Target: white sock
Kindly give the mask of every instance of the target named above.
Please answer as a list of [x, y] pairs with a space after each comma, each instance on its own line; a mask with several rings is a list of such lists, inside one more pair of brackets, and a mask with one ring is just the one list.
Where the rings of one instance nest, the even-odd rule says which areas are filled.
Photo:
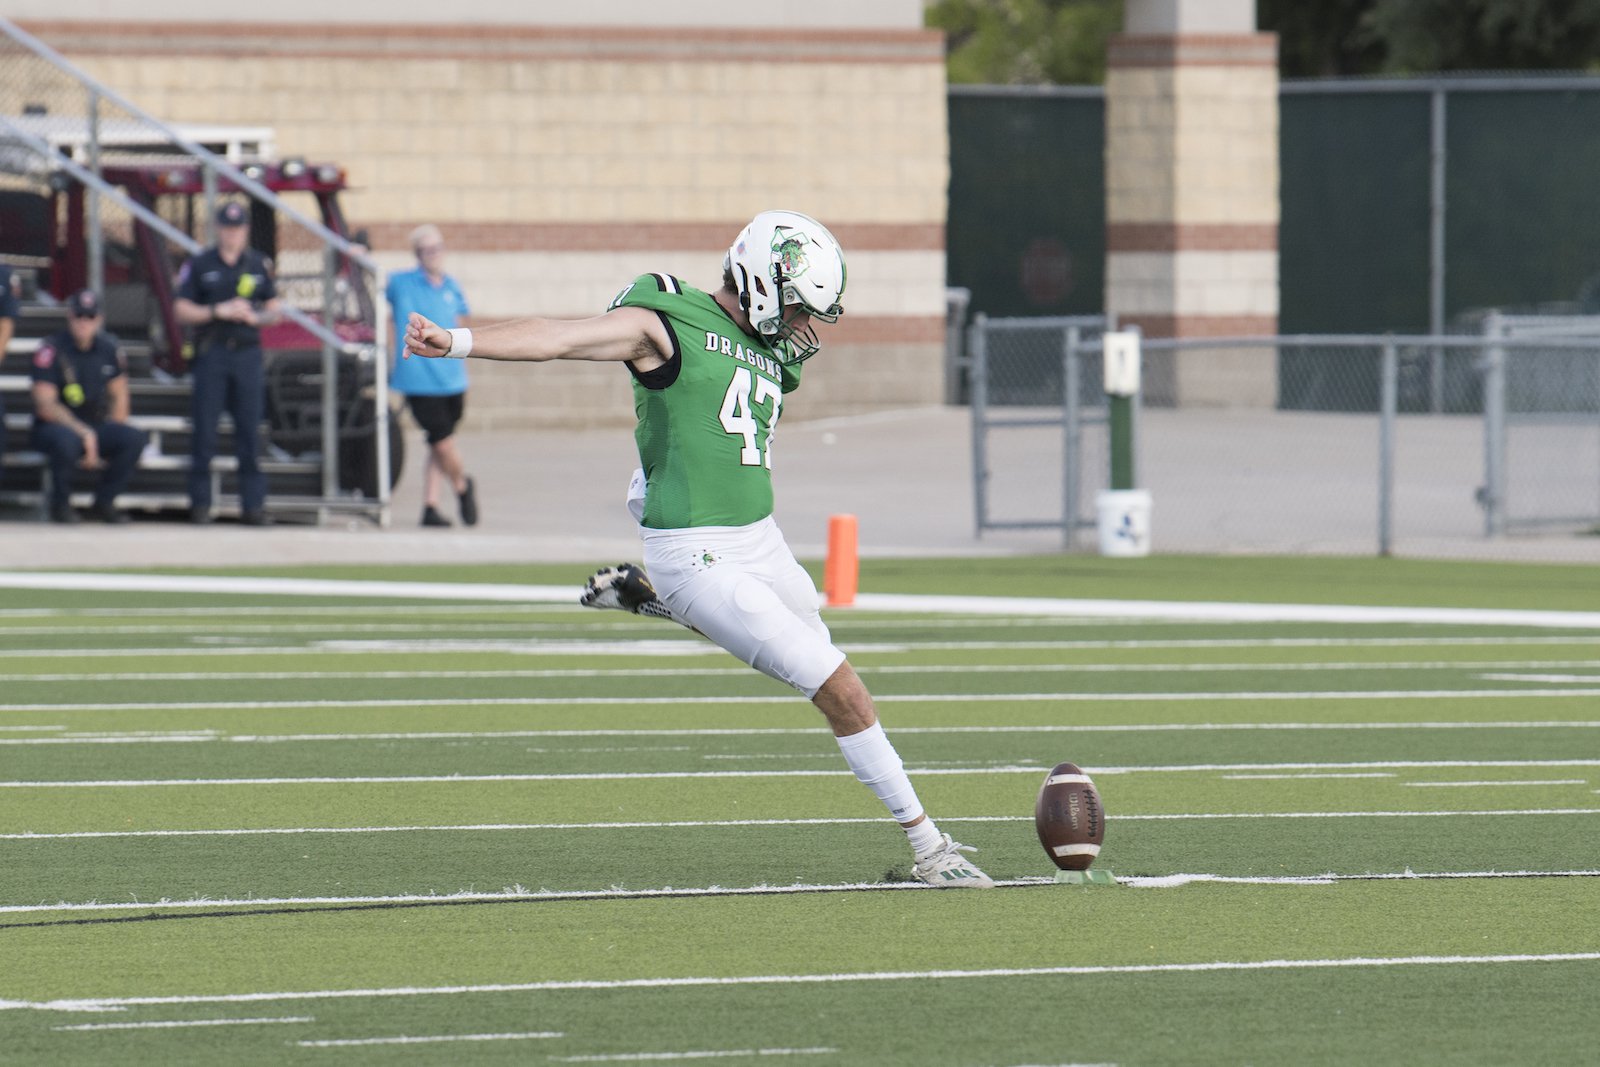
[[878, 722], [856, 734], [835, 738], [853, 774], [882, 801], [896, 821], [904, 825], [925, 814], [916, 793], [904, 771], [903, 763]]
[[917, 860], [920, 861], [940, 851], [944, 837], [930, 817], [914, 826], [904, 828]]

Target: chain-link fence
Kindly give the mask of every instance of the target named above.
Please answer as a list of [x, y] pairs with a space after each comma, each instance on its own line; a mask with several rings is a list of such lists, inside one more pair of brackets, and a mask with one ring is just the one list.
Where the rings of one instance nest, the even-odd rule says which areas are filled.
[[63, 301], [81, 287], [102, 293], [107, 328], [118, 335], [130, 355], [134, 421], [145, 423], [157, 446], [140, 465], [143, 473], [187, 464], [187, 371], [193, 340], [173, 312], [177, 271], [186, 256], [212, 242], [214, 211], [220, 199], [241, 199], [250, 209], [250, 244], [270, 257], [287, 319], [263, 330], [267, 394], [265, 437], [275, 507], [298, 503], [319, 516], [329, 509], [356, 510], [386, 522], [388, 491], [397, 473], [399, 436], [390, 440], [379, 276], [358, 235], [348, 232], [338, 200], [346, 179], [338, 163], [282, 156], [269, 127], [169, 126], [91, 78], [8, 20], [0, 19], [0, 262], [12, 268], [21, 284], [25, 315], [11, 363], [0, 367], [0, 385], [11, 391], [26, 370], [26, 347], [58, 322]]
[[[1504, 535], [1562, 537], [1580, 545], [1600, 533], [1600, 337], [1564, 336], [1549, 324], [1541, 336], [1318, 336], [1144, 341], [1146, 391], [1136, 419], [1137, 483], [1154, 495], [1153, 540], [1158, 551], [1365, 552], [1495, 556], [1494, 541]], [[991, 319], [978, 315], [972, 328], [974, 471], [978, 530], [1059, 527], [1068, 546], [1092, 523], [1094, 496], [1106, 486], [1109, 467], [1099, 353], [1101, 320]]]

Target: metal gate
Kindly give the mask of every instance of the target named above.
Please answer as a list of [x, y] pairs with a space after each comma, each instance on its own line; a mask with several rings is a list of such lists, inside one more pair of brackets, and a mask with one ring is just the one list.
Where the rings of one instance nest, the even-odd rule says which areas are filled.
[[1073, 547], [1078, 530], [1095, 526], [1092, 510], [1083, 503], [1108, 484], [1109, 448], [1099, 338], [1116, 324], [1102, 315], [1035, 318], [991, 318], [980, 313], [969, 328], [969, 362], [976, 535], [995, 530], [1059, 528], [1066, 546]]
[[1483, 493], [1487, 537], [1521, 529], [1600, 522], [1600, 316], [1515, 315], [1491, 313], [1483, 323], [1486, 336], [1512, 343], [1487, 345], [1482, 359], [1485, 455], [1485, 483]]

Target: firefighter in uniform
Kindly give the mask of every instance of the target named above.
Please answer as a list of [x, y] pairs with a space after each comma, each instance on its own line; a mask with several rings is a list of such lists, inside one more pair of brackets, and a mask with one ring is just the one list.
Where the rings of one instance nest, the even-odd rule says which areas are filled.
[[250, 215], [242, 202], [228, 201], [216, 210], [217, 243], [187, 259], [178, 277], [178, 294], [174, 307], [179, 323], [198, 328], [192, 365], [191, 419], [193, 432], [188, 486], [191, 522], [208, 524], [212, 518], [211, 461], [216, 451], [218, 418], [225, 408], [233, 420], [242, 523], [265, 526], [271, 521], [265, 510], [266, 482], [260, 464], [259, 427], [263, 417], [265, 384], [260, 327], [278, 321], [281, 316], [270, 260], [248, 245]]
[[94, 496], [93, 515], [110, 524], [126, 523], [129, 517], [115, 507], [116, 497], [124, 491], [148, 439], [145, 433], [127, 423], [131, 407], [125, 355], [116, 337], [104, 331], [98, 294], [86, 289], [74, 294], [68, 302], [69, 326], [41, 341], [33, 357], [31, 393], [34, 412], [29, 444], [47, 457], [50, 472], [49, 513], [55, 523], [75, 523], [79, 520], [69, 501], [74, 467], [101, 471]]

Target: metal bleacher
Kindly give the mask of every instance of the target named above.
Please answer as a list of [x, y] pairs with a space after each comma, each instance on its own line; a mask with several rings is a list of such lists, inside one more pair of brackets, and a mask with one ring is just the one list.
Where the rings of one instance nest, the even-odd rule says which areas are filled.
[[[189, 436], [189, 382], [154, 373], [147, 340], [124, 340], [123, 348], [128, 358], [131, 401], [130, 423], [148, 433], [149, 443], [119, 506], [136, 515], [188, 511]], [[5, 448], [0, 449], [0, 514], [10, 510], [14, 517], [43, 519], [47, 511], [47, 471], [43, 455], [27, 447], [32, 416], [30, 362], [41, 339], [64, 327], [65, 313], [58, 305], [24, 304], [15, 335], [0, 362], [0, 394], [4, 407]], [[282, 517], [310, 514], [322, 507], [322, 468], [319, 460], [295, 458], [269, 446], [262, 462], [272, 491], [268, 506]], [[225, 414], [219, 425], [219, 453], [212, 462], [213, 497], [218, 515], [237, 515], [236, 462], [232, 455], [233, 426]], [[84, 470], [76, 474], [71, 499], [75, 507], [90, 505], [97, 472]], [[262, 427], [262, 442], [270, 440], [270, 427]]]

